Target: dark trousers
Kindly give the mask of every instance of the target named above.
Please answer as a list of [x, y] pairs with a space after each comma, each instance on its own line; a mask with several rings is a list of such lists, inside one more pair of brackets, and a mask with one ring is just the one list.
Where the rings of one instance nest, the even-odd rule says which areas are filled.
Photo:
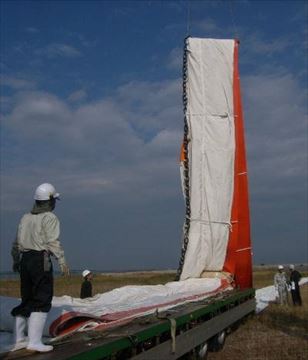
[[293, 305], [297, 305], [301, 306], [302, 304], [302, 300], [301, 298], [299, 286], [296, 286], [294, 290], [291, 290], [292, 302], [293, 300]]
[[20, 285], [22, 301], [20, 305], [14, 308], [11, 313], [14, 317], [18, 315], [25, 317], [29, 317], [32, 312], [49, 312], [53, 295], [53, 273], [52, 264], [49, 255], [44, 251], [37, 251], [31, 250], [22, 254], [20, 270], [20, 279], [21, 283]]

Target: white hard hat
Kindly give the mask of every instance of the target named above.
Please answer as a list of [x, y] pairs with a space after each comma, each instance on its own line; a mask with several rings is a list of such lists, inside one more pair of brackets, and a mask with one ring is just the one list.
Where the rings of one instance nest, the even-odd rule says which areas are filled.
[[279, 265], [278, 268], [279, 270], [283, 270], [285, 268], [281, 265]]
[[292, 264], [290, 264], [289, 267], [289, 269], [294, 270], [295, 266]]
[[35, 192], [34, 199], [37, 200], [43, 201], [44, 200], [49, 200], [51, 196], [52, 197], [56, 199], [57, 198], [59, 198], [60, 194], [56, 192], [56, 190], [52, 184], [46, 183], [42, 183], [44, 184], [39, 185], [36, 190]]
[[86, 269], [86, 271], [85, 269], [82, 273], [82, 276], [85, 277], [91, 273], [91, 271]]

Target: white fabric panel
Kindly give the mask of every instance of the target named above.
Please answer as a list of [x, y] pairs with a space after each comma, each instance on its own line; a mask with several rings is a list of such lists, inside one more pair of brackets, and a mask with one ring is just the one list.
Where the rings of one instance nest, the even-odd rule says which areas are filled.
[[233, 66], [234, 40], [225, 40], [188, 38], [188, 74], [187, 93], [188, 99], [187, 116], [189, 127], [189, 160], [191, 212], [191, 220], [188, 246], [181, 276], [181, 280], [197, 277], [205, 270], [221, 271], [224, 263], [229, 233], [233, 191], [235, 141], [233, 107]]
[[[46, 337], [49, 333], [49, 327], [51, 323], [64, 313], [72, 311], [85, 313], [97, 316], [114, 313], [122, 311], [127, 311], [154, 305], [165, 304], [180, 299], [184, 299], [180, 303], [188, 303], [187, 296], [205, 294], [199, 300], [210, 296], [209, 292], [217, 291], [221, 284], [221, 280], [217, 278], [209, 279], [202, 279], [190, 279], [180, 282], [170, 282], [164, 285], [125, 286], [102, 294], [98, 294], [94, 297], [85, 299], [73, 298], [69, 296], [53, 297], [52, 306], [51, 310], [48, 314], [48, 316], [44, 330]], [[10, 313], [12, 308], [16, 306], [20, 303], [20, 299], [0, 296], [0, 331], [12, 331], [14, 323], [14, 319]], [[142, 315], [155, 312], [156, 308], [146, 311], [144, 311]], [[169, 304], [165, 309], [179, 305], [179, 303], [173, 305]], [[231, 285], [224, 290], [232, 290]]]

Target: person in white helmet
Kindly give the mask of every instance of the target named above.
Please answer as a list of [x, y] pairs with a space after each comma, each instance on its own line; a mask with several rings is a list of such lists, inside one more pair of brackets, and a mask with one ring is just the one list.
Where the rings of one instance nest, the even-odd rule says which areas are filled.
[[275, 288], [278, 293], [278, 301], [280, 305], [287, 305], [288, 303], [287, 281], [286, 275], [284, 271], [284, 267], [281, 265], [278, 266], [278, 271], [275, 275], [274, 278], [274, 282]]
[[[41, 352], [47, 352], [53, 350], [53, 347], [42, 343], [42, 335], [48, 312], [50, 311], [53, 294], [53, 272], [52, 263], [50, 257], [52, 256], [56, 257], [62, 273], [69, 276], [69, 269], [66, 263], [63, 250], [59, 240], [60, 232], [60, 226], [58, 218], [53, 212], [59, 195], [52, 184], [44, 183], [37, 187], [34, 197], [35, 202], [31, 212], [24, 215], [19, 224], [16, 237], [12, 247], [13, 266], [13, 270], [20, 273], [21, 286], [21, 304], [14, 308], [11, 313], [15, 318], [15, 346], [12, 350], [18, 350], [26, 347], [29, 350]], [[28, 340], [25, 335], [28, 320]]]
[[83, 278], [84, 280], [81, 286], [80, 297], [82, 299], [92, 297], [92, 283], [91, 283], [93, 276], [90, 270], [84, 270], [82, 273]]

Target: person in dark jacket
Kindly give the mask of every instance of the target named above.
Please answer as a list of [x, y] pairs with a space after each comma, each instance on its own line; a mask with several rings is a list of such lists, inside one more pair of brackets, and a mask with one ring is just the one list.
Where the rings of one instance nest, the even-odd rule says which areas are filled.
[[302, 276], [297, 270], [296, 271], [294, 265], [291, 264], [289, 267], [290, 273], [290, 277], [289, 284], [291, 288], [291, 293], [293, 304], [293, 305], [297, 306], [296, 305], [300, 306], [302, 305], [302, 301], [301, 297], [300, 292], [299, 282]]
[[84, 280], [81, 286], [80, 298], [83, 299], [87, 298], [92, 297], [92, 283], [91, 283], [93, 276], [90, 270], [84, 270], [82, 274]]

